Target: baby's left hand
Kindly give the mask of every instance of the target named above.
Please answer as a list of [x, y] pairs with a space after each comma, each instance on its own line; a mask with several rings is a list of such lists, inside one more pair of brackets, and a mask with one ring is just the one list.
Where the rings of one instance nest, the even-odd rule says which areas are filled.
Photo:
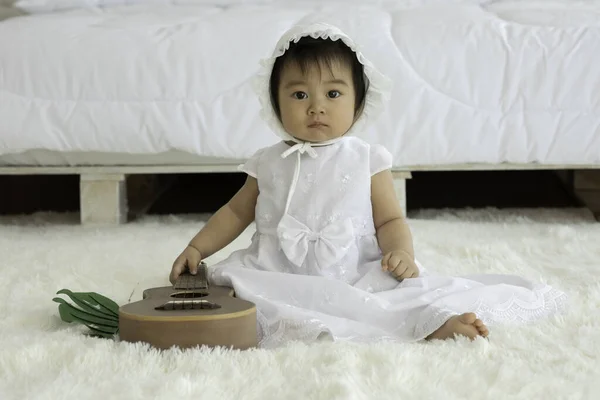
[[408, 278], [415, 278], [419, 276], [419, 269], [411, 256], [407, 253], [403, 251], [393, 251], [386, 254], [382, 260], [382, 269], [389, 272], [398, 280], [402, 280]]

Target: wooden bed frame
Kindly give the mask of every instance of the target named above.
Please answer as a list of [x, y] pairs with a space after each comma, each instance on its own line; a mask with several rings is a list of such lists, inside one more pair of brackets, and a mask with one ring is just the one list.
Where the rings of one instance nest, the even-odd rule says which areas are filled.
[[[122, 224], [127, 222], [132, 215], [130, 201], [127, 191], [128, 181], [138, 178], [169, 174], [202, 173], [219, 173], [238, 172], [236, 164], [203, 164], [199, 165], [163, 165], [115, 166], [48, 167], [28, 166], [0, 166], [0, 175], [80, 175], [80, 220], [82, 224], [89, 225]], [[393, 170], [395, 190], [403, 211], [406, 216], [406, 180], [412, 178], [412, 172], [423, 171], [544, 170], [555, 170], [565, 186], [576, 195], [582, 205], [589, 209], [600, 222], [600, 165], [553, 165], [531, 164], [463, 164], [461, 165], [433, 166], [412, 166], [405, 168], [397, 168]], [[142, 197], [146, 205], [136, 205], [137, 214], [143, 214], [164, 188], [159, 184], [150, 183]]]

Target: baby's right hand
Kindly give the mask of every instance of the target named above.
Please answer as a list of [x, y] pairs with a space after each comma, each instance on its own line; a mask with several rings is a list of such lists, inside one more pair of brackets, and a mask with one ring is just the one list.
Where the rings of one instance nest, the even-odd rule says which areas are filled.
[[172, 284], [174, 284], [180, 275], [188, 268], [192, 275], [196, 274], [199, 265], [202, 260], [202, 256], [199, 250], [193, 247], [188, 245], [183, 251], [176, 259], [173, 264], [169, 279]]

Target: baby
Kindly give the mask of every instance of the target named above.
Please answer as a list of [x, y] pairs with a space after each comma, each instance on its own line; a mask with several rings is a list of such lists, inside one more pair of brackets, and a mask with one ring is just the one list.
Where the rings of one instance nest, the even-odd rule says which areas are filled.
[[364, 56], [349, 37], [337, 28], [325, 23], [296, 27], [284, 34], [271, 58], [263, 63], [264, 70], [257, 78], [257, 88], [265, 120], [283, 140], [259, 151], [239, 168], [248, 175], [245, 183], [230, 201], [215, 213], [174, 262], [169, 278], [173, 284], [186, 268], [195, 275], [199, 263], [231, 243], [252, 223], [256, 222], [256, 231], [248, 248], [236, 251], [210, 269], [210, 283], [233, 287], [238, 297], [254, 302], [257, 306], [262, 346], [281, 344], [289, 340], [327, 338], [366, 341], [386, 339], [404, 342], [465, 336], [471, 339], [489, 336], [485, 322], [507, 321], [516, 318], [532, 320], [556, 311], [565, 295], [545, 285], [537, 285], [513, 276], [483, 276], [461, 277], [429, 276], [415, 258], [411, 233], [395, 195], [391, 170], [393, 157], [383, 146], [371, 144], [355, 136], [381, 112], [389, 92], [389, 82]]

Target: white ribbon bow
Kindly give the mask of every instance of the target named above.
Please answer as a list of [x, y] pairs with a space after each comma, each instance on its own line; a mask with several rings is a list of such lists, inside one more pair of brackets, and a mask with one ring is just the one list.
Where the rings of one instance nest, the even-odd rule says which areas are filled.
[[277, 233], [280, 240], [282, 250], [290, 261], [298, 267], [301, 267], [308, 253], [309, 242], [314, 241], [315, 260], [322, 269], [338, 261], [344, 256], [354, 240], [353, 227], [352, 222], [349, 218], [331, 223], [319, 232], [315, 232], [299, 221], [286, 213], [281, 220], [277, 228]]
[[282, 153], [281, 158], [285, 158], [291, 154], [296, 151], [298, 151], [298, 154], [302, 154], [307, 153], [313, 158], [314, 158], [318, 155], [317, 154], [313, 147], [314, 144], [313, 144], [309, 142], [299, 142], [294, 145], [289, 148], [289, 149]]

